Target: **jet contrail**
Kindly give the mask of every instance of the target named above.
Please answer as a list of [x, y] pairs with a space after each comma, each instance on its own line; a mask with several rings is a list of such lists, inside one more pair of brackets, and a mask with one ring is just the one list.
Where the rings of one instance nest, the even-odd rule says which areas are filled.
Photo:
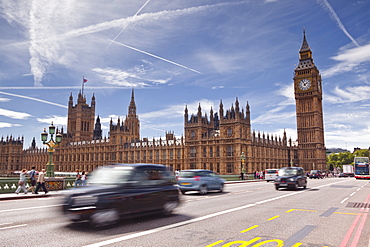
[[0, 94], [2, 94], [16, 97], [32, 100], [48, 104], [53, 105], [64, 108], [68, 108], [67, 106], [51, 102], [35, 98], [27, 96], [12, 94], [10, 93], [0, 92]]
[[[127, 22], [126, 24], [123, 28], [115, 37], [109, 44], [106, 48], [105, 50], [107, 50], [110, 46], [119, 36], [126, 28], [127, 28], [128, 24]], [[137, 16], [140, 12], [150, 1], [151, 0], [147, 0], [145, 4], [135, 13], [133, 17]]]
[[117, 44], [128, 48], [142, 53], [159, 59], [170, 63], [181, 67], [192, 71], [197, 73], [202, 74], [202, 73], [198, 71], [182, 65], [171, 61], [161, 57], [155, 55], [138, 49], [124, 44], [122, 43], [117, 42], [112, 40], [109, 41], [113, 41], [112, 42]]
[[356, 46], [359, 47], [359, 45], [356, 41], [348, 32], [344, 26], [341, 21], [332, 7], [328, 2], [327, 0], [322, 0], [322, 1], [328, 9], [332, 15], [333, 17], [337, 22], [339, 26], [346, 35], [348, 37], [349, 37]]

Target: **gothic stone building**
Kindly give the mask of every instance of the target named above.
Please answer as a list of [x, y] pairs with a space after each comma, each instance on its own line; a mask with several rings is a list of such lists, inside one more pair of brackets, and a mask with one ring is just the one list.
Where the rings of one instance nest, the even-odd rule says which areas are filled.
[[[68, 111], [68, 124], [66, 133], [61, 129], [63, 139], [61, 145], [57, 147], [53, 157], [56, 171], [71, 171], [80, 170], [91, 171], [95, 168], [109, 163], [150, 163], [163, 164], [176, 169], [210, 169], [222, 174], [238, 174], [242, 171], [249, 173], [263, 170], [267, 168], [277, 168], [293, 165], [302, 166], [305, 170], [316, 169], [326, 169], [323, 121], [321, 77], [318, 70], [313, 62], [312, 54], [304, 33], [303, 42], [300, 51], [299, 64], [295, 70], [294, 83], [294, 89], [296, 102], [298, 145], [293, 144], [292, 140], [287, 138], [285, 130], [282, 137], [273, 136], [268, 134], [252, 131], [250, 115], [250, 106], [241, 107], [237, 98], [231, 109], [225, 109], [221, 100], [217, 113], [210, 109], [209, 116], [203, 113], [200, 104], [196, 114], [190, 115], [186, 106], [184, 114], [184, 135], [180, 138], [176, 138], [173, 132], [167, 132], [165, 138], [154, 139], [140, 138], [140, 123], [137, 115], [133, 89], [127, 115], [124, 120], [118, 119], [115, 124], [111, 118], [109, 129], [109, 136], [103, 138], [99, 116], [95, 120], [95, 96], [93, 95], [89, 106], [84, 95], [80, 93], [77, 100], [77, 104], [73, 106], [73, 95], [69, 96]], [[40, 169], [45, 166], [48, 161], [48, 156], [46, 148], [37, 148], [34, 140], [31, 147], [22, 151], [23, 140], [8, 138], [0, 142], [0, 168], [2, 173], [7, 173], [24, 168], [30, 169], [33, 165]]]

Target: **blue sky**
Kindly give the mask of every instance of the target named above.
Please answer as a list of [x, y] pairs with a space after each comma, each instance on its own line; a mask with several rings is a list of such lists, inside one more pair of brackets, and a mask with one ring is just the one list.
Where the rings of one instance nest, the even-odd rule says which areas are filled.
[[40, 134], [52, 121], [57, 127], [66, 129], [68, 100], [71, 92], [76, 100], [84, 77], [88, 80], [83, 91], [89, 104], [94, 92], [96, 99], [96, 114], [102, 118], [103, 136], [108, 136], [109, 120], [126, 117], [131, 95], [131, 88], [135, 88], [135, 99], [141, 126], [141, 137], [155, 138], [164, 137], [166, 131], [173, 131], [177, 137], [183, 135], [184, 109], [187, 104], [190, 114], [196, 114], [200, 102], [203, 113], [208, 115], [211, 108], [218, 112], [220, 99], [228, 110], [237, 98], [244, 109], [248, 101], [250, 106], [253, 130], [271, 135], [282, 136], [284, 129], [293, 140], [297, 139], [295, 106], [292, 80], [305, 27], [308, 42], [313, 52], [314, 62], [322, 74], [325, 139], [327, 148], [336, 147], [351, 149], [355, 147], [366, 148], [370, 147], [370, 11], [370, 0], [280, 0], [229, 1], [223, 0], [124, 0], [108, 1], [70, 0], [66, 1], [32, 0], [14, 1], [0, 0], [0, 112], [0, 136], [24, 136], [26, 149], [34, 136], [41, 147]]

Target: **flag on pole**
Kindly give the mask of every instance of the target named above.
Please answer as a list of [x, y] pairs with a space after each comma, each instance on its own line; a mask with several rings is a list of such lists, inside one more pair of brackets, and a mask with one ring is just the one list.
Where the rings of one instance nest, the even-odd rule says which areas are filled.
[[86, 83], [88, 80], [84, 78], [83, 79], [83, 83]]

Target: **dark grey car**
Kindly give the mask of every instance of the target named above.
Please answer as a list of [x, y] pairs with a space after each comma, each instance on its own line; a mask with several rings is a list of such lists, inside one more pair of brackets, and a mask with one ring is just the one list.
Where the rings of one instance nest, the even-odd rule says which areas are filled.
[[305, 189], [307, 185], [307, 176], [306, 176], [302, 167], [285, 167], [280, 169], [279, 168], [278, 176], [275, 180], [275, 186], [276, 190], [279, 190], [279, 188], [286, 188], [297, 189], [298, 187], [302, 187]]
[[210, 170], [194, 169], [190, 170], [181, 170], [177, 179], [178, 186], [182, 194], [184, 194], [188, 191], [199, 191], [200, 194], [206, 194], [210, 190], [216, 190], [222, 192], [224, 187], [225, 180], [221, 178], [217, 174]]

